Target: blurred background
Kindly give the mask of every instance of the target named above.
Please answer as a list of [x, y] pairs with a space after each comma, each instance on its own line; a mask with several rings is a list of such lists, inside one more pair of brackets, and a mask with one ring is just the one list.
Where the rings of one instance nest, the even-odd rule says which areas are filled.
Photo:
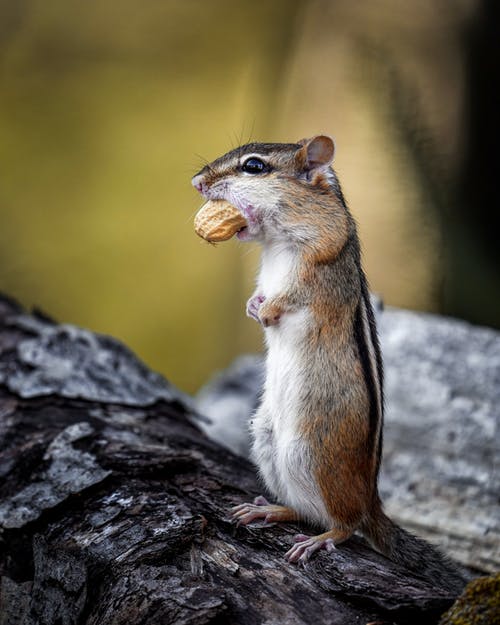
[[245, 303], [253, 288], [259, 250], [235, 240], [213, 247], [196, 238], [191, 220], [202, 201], [190, 185], [190, 177], [207, 161], [248, 140], [293, 141], [321, 132], [335, 136], [337, 148], [335, 166], [360, 229], [370, 287], [388, 304], [456, 316], [481, 324], [500, 327], [498, 216], [499, 63], [498, 3], [475, 0], [370, 1], [332, 0], [145, 0], [0, 0], [0, 289], [29, 306], [35, 305], [60, 321], [74, 323], [121, 338], [149, 364], [190, 393], [240, 352], [261, 350], [261, 329], [244, 315]]

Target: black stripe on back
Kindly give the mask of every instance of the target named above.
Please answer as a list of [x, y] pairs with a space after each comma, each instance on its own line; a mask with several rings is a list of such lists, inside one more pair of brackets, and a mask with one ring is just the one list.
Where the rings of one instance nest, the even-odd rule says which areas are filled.
[[[368, 451], [373, 452], [373, 446], [377, 432], [380, 415], [378, 411], [378, 402], [376, 388], [376, 383], [372, 371], [369, 348], [366, 344], [363, 329], [362, 301], [361, 299], [357, 306], [354, 323], [354, 331], [365, 382], [369, 398], [369, 430], [368, 439], [370, 447]], [[380, 438], [377, 450], [377, 465], [379, 462], [379, 455], [381, 451]]]
[[364, 274], [361, 279], [361, 292], [365, 305], [370, 331], [371, 340], [375, 354], [375, 358], [379, 383], [381, 409], [380, 420], [380, 431], [377, 452], [377, 474], [378, 472], [382, 455], [383, 440], [384, 400], [384, 378], [383, 363], [380, 345], [378, 335], [375, 316], [369, 295], [368, 288]]
[[369, 295], [366, 281], [362, 278], [361, 289], [362, 295], [365, 305], [370, 331], [371, 340], [374, 350], [378, 376], [380, 384], [380, 386], [382, 413], [384, 412], [384, 397], [383, 393], [384, 381], [383, 363], [377, 329], [375, 316]]

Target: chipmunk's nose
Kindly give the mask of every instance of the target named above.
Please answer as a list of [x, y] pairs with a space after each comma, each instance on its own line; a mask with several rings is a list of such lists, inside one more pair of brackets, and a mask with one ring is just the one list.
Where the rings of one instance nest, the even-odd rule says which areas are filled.
[[196, 174], [192, 179], [192, 184], [198, 191], [199, 192], [203, 194], [203, 193], [205, 189], [205, 176], [202, 174]]

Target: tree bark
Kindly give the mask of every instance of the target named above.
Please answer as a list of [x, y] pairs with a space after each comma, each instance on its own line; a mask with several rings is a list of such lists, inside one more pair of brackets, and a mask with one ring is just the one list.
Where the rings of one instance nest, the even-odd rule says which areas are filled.
[[354, 538], [331, 554], [322, 551], [303, 569], [282, 559], [296, 532], [309, 529], [288, 524], [260, 529], [234, 526], [227, 515], [230, 507], [262, 493], [251, 465], [207, 438], [196, 425], [200, 418], [189, 399], [137, 360], [120, 342], [70, 326], [57, 325], [39, 314], [27, 315], [15, 302], [0, 298], [0, 625], [78, 625], [244, 623], [434, 623], [455, 598], [447, 589], [434, 588], [372, 551], [361, 538]]

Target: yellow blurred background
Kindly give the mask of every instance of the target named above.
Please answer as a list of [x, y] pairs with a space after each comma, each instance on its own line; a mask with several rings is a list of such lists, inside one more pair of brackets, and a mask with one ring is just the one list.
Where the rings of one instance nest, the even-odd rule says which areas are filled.
[[475, 255], [478, 240], [460, 242], [475, 271], [464, 261], [460, 275], [446, 254], [447, 236], [456, 230], [451, 205], [460, 188], [468, 83], [463, 37], [480, 13], [480, 3], [473, 0], [403, 2], [396, 0], [329, 1], [125, 0], [0, 0], [0, 289], [28, 305], [36, 305], [55, 318], [119, 337], [149, 364], [190, 393], [240, 352], [261, 350], [261, 330], [243, 314], [258, 262], [258, 249], [235, 241], [212, 247], [195, 237], [191, 219], [201, 203], [189, 180], [203, 163], [248, 140], [292, 141], [321, 132], [336, 137], [336, 168], [348, 201], [360, 227], [365, 265], [372, 288], [391, 305], [456, 314], [484, 323], [500, 324], [498, 303], [484, 302], [478, 275], [488, 281], [496, 269]]

